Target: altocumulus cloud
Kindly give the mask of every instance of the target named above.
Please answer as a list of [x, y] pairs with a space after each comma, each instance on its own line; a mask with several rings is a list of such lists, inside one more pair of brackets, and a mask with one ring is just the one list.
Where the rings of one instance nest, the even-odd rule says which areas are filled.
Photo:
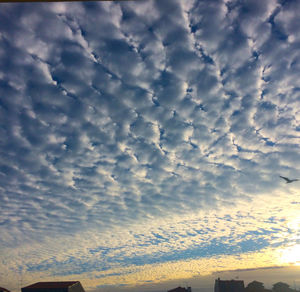
[[0, 255], [1, 281], [14, 289], [16, 272], [28, 282], [40, 279], [79, 277], [90, 288], [102, 285], [140, 284], [212, 272], [225, 266], [229, 269], [262, 267], [280, 264], [280, 249], [297, 244], [299, 233], [297, 217], [299, 184], [285, 185], [277, 176], [300, 177], [299, 141], [300, 137], [298, 76], [300, 67], [299, 3], [295, 1], [248, 1], [242, 4], [236, 1], [134, 1], [130, 2], [112, 2], [25, 4], [2, 4], [0, 15], [0, 108], [1, 130], [0, 201], [0, 243], [5, 253]]

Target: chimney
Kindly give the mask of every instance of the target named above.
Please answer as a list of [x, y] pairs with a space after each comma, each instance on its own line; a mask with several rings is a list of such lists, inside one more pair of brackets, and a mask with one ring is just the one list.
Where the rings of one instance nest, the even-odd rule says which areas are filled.
[[219, 278], [215, 280], [214, 291], [215, 292], [220, 292], [220, 287], [219, 289], [220, 282], [220, 278], [218, 277]]

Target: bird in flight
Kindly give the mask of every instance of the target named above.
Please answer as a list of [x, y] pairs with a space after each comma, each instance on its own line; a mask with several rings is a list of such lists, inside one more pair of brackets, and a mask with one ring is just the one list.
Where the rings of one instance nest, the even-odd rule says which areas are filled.
[[299, 179], [290, 179], [286, 177], [280, 176], [278, 177], [280, 177], [286, 181], [286, 183], [291, 183], [295, 181], [299, 181]]

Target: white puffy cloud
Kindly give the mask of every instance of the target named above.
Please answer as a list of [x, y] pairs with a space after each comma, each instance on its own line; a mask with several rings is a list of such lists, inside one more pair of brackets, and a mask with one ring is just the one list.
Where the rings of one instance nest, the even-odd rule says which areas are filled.
[[[4, 4], [0, 14], [0, 147], [1, 153], [0, 176], [0, 243], [6, 252], [0, 259], [2, 270], [0, 277], [12, 285], [12, 272], [26, 271], [26, 279], [81, 275], [82, 279], [93, 278], [90, 288], [99, 285], [98, 278], [109, 284], [131, 283], [138, 278], [141, 282], [163, 280], [157, 276], [163, 269], [165, 279], [169, 279], [172, 270], [185, 261], [194, 268], [206, 257], [212, 271], [218, 269], [215, 260], [227, 263], [230, 256], [243, 258], [245, 253], [259, 254], [264, 249], [272, 251], [296, 242], [286, 225], [296, 219], [296, 212], [285, 213], [298, 207], [297, 199], [290, 199], [299, 189], [298, 183], [287, 185], [278, 176], [299, 177], [299, 124], [298, 51], [299, 35], [296, 30], [299, 5], [295, 3], [268, 2], [204, 1], [146, 1], [128, 2]], [[270, 194], [277, 194], [276, 205], [269, 209]], [[183, 277], [195, 275], [187, 272]], [[266, 260], [271, 266], [277, 263]], [[243, 210], [249, 208], [247, 215]]]

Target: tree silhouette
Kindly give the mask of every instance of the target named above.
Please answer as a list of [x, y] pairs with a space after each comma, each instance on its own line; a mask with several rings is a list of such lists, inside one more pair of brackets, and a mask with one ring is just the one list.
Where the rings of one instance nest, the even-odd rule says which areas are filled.
[[264, 285], [262, 282], [255, 281], [251, 281], [253, 282], [250, 282], [247, 286], [245, 290], [247, 291], [245, 292], [263, 292], [265, 290]]
[[289, 285], [285, 283], [281, 282], [278, 282], [274, 284], [273, 285], [272, 291], [275, 292], [290, 292], [294, 289], [291, 289]]

